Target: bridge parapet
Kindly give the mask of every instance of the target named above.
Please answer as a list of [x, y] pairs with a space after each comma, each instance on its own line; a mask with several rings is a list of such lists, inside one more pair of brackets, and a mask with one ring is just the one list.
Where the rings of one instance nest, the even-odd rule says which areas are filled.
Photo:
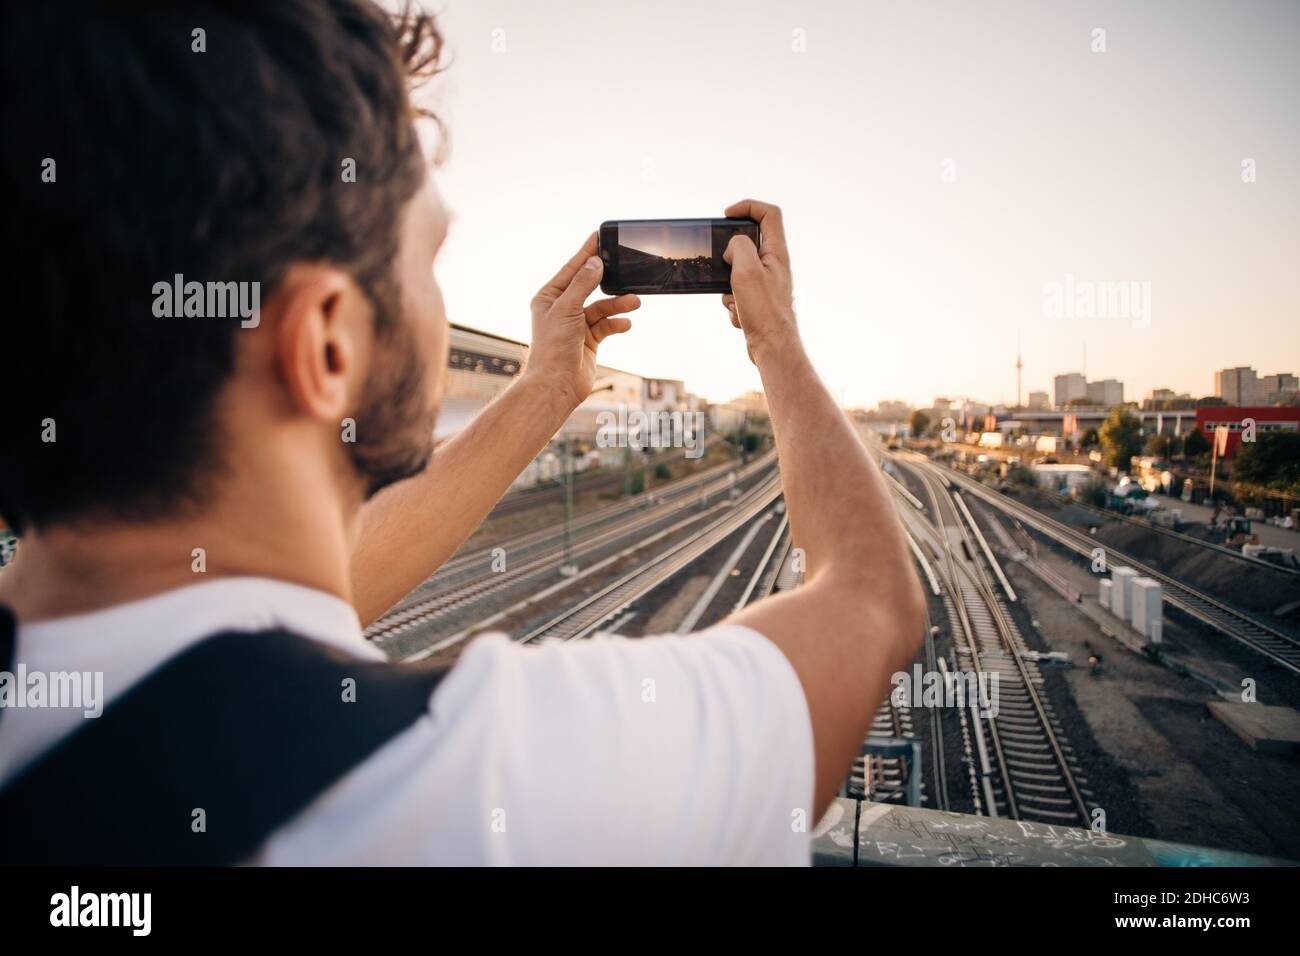
[[1295, 866], [1292, 861], [1144, 838], [1106, 833], [1085, 828], [988, 817], [838, 797], [813, 833], [813, 863], [817, 866], [995, 867], [1224, 867]]

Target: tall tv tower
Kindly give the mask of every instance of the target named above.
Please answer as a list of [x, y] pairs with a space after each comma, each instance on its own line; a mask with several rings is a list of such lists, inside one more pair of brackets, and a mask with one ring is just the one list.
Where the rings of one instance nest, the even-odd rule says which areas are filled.
[[1017, 342], [1017, 354], [1016, 361], [1017, 381], [1016, 408], [1022, 407], [1021, 402], [1021, 383], [1023, 365], [1021, 357], [1020, 340], [1018, 335]]

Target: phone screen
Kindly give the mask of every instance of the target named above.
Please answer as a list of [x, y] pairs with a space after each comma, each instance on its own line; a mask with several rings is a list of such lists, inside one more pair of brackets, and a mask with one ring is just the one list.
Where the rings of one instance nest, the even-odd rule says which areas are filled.
[[722, 258], [730, 239], [738, 233], [747, 235], [758, 246], [760, 229], [753, 220], [717, 218], [712, 219], [626, 220], [607, 221], [601, 225], [599, 233], [599, 253], [605, 267], [601, 287], [606, 294], [638, 293], [643, 294], [677, 294], [730, 292], [730, 267]]

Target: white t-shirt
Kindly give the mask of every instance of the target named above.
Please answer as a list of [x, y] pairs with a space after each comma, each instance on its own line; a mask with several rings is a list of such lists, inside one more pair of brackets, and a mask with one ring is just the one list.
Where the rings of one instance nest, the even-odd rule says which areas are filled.
[[[632, 639], [608, 636], [580, 642], [525, 648], [496, 633], [475, 638], [432, 695], [428, 713], [336, 783], [267, 841], [254, 862], [270, 865], [505, 864], [535, 865], [700, 864], [808, 865], [814, 778], [812, 729], [802, 688], [785, 655], [759, 632], [730, 624], [691, 635]], [[107, 703], [166, 660], [216, 631], [283, 628], [366, 658], [383, 659], [383, 653], [364, 640], [353, 607], [325, 592], [267, 579], [237, 578], [210, 581], [89, 614], [18, 626], [15, 660], [29, 671], [102, 671]], [[88, 718], [78, 709], [5, 708], [0, 719], [0, 785]]]

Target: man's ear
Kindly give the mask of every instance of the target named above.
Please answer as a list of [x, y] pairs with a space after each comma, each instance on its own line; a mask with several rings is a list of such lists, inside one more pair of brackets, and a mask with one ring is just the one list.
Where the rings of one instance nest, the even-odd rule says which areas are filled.
[[333, 268], [322, 266], [294, 266], [278, 290], [275, 327], [275, 363], [292, 401], [300, 411], [318, 420], [336, 423], [342, 419], [358, 395], [370, 357], [371, 306], [350, 276]]

